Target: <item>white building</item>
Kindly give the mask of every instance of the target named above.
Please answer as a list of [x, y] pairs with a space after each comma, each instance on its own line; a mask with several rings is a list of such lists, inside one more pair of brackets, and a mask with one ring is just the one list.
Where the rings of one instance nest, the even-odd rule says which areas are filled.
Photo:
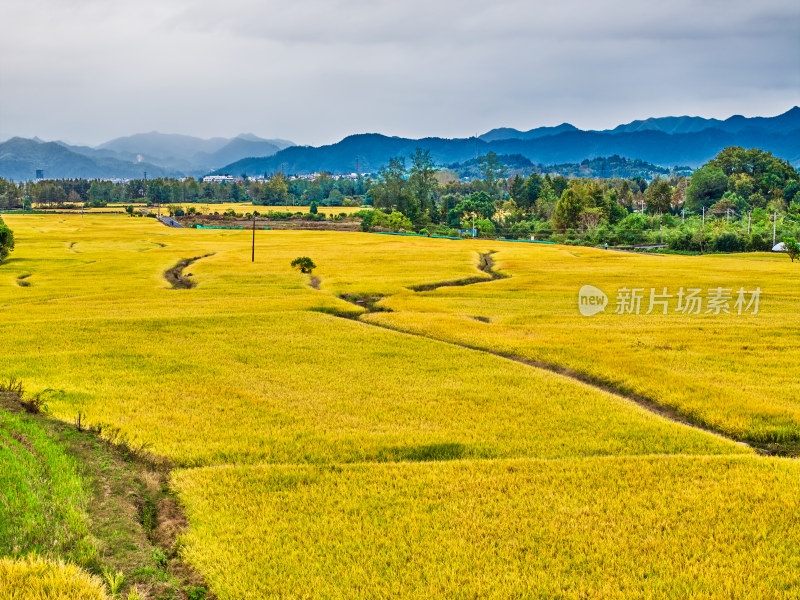
[[240, 177], [236, 177], [228, 175], [210, 175], [203, 178], [203, 183], [239, 183], [244, 180]]

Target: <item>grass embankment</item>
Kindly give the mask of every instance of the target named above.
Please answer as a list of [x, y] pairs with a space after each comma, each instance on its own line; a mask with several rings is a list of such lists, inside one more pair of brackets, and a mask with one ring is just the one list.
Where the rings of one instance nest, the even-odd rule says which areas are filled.
[[[204, 573], [220, 598], [305, 597], [574, 597], [711, 598], [792, 597], [798, 588], [798, 462], [758, 457], [747, 447], [658, 417], [616, 395], [491, 354], [505, 351], [586, 371], [667, 402], [719, 412], [722, 425], [749, 413], [770, 427], [796, 426], [792, 397], [774, 393], [776, 384], [793, 393], [787, 367], [794, 355], [765, 352], [797, 332], [797, 298], [792, 291], [751, 318], [611, 316], [582, 320], [576, 311], [579, 286], [648, 282], [774, 286], [791, 283], [792, 268], [769, 259], [655, 257], [494, 242], [306, 232], [258, 232], [255, 263], [250, 262], [250, 232], [170, 230], [146, 218], [13, 216], [18, 245], [12, 260], [0, 267], [0, 304], [7, 318], [0, 326], [0, 339], [9, 350], [0, 375], [23, 377], [31, 387], [58, 389], [50, 403], [54, 414], [70, 423], [80, 411], [91, 425], [110, 423], [130, 440], [180, 464], [173, 482], [187, 508], [192, 528], [183, 536], [186, 557]], [[327, 314], [366, 312], [339, 297], [346, 294], [374, 298], [395, 312], [362, 314], [361, 319], [414, 331], [414, 336]], [[413, 287], [480, 277], [479, 256], [495, 249], [495, 269], [511, 278], [418, 292]], [[172, 290], [163, 273], [180, 260], [211, 253], [191, 266], [193, 290]], [[301, 254], [317, 262], [318, 291], [288, 264]], [[749, 368], [754, 403], [727, 398]], [[758, 344], [758, 354], [734, 356], [734, 349]], [[428, 337], [485, 348], [473, 351]], [[29, 274], [27, 288], [15, 283], [21, 274]]]
[[97, 434], [41, 416], [21, 412], [18, 394], [0, 391], [0, 558], [0, 589], [0, 599], [27, 600], [50, 598], [106, 598], [106, 591], [129, 594], [131, 598], [176, 599], [184, 597], [184, 589], [202, 586], [202, 580], [178, 559], [175, 536], [186, 522], [166, 488], [167, 471], [130, 452], [125, 446], [115, 446], [99, 439]]

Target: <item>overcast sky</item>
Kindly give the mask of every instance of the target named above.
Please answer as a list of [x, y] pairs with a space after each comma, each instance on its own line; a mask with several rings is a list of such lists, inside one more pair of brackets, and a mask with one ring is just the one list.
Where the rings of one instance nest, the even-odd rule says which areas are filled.
[[334, 142], [351, 133], [376, 132], [407, 137], [465, 137], [504, 125], [523, 129], [569, 122], [583, 129], [604, 129], [639, 118], [684, 114], [723, 118], [735, 114], [773, 116], [800, 103], [800, 2], [796, 0], [549, 0], [545, 2], [517, 0], [138, 0], [130, 3], [105, 0], [3, 0], [0, 4], [0, 141], [15, 135], [96, 144], [115, 137], [149, 131], [228, 137], [245, 132], [315, 145]]

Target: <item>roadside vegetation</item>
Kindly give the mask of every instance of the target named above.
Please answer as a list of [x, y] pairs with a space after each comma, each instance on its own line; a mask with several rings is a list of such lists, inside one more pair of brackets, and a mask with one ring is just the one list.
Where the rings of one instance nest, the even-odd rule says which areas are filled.
[[87, 429], [80, 416], [71, 425], [46, 416], [47, 405], [26, 393], [20, 382], [12, 380], [0, 383], [0, 600], [77, 599], [107, 599], [111, 598], [176, 600], [187, 597], [187, 590], [203, 590], [204, 582], [180, 561], [175, 535], [183, 528], [183, 517], [166, 488], [164, 464], [155, 464], [141, 449], [133, 448], [115, 431], [104, 431], [100, 425]]

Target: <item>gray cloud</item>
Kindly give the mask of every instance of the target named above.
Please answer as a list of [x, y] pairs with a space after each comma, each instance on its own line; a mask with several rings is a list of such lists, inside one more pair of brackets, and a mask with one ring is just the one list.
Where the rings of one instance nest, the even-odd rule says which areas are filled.
[[564, 0], [560, 2], [407, 0], [400, 2], [353, 0], [188, 1], [120, 3], [70, 0], [6, 0], [0, 8], [5, 35], [0, 39], [0, 87], [0, 138], [21, 135], [95, 143], [114, 136], [155, 129], [206, 136], [252, 131], [261, 135], [287, 137], [302, 143], [328, 143], [352, 132], [375, 131], [408, 136], [465, 136], [497, 126], [525, 128], [568, 121], [585, 128], [603, 128], [640, 117], [685, 114], [724, 117], [734, 113], [770, 115], [789, 109], [800, 97], [800, 6], [795, 0], [674, 2]]

